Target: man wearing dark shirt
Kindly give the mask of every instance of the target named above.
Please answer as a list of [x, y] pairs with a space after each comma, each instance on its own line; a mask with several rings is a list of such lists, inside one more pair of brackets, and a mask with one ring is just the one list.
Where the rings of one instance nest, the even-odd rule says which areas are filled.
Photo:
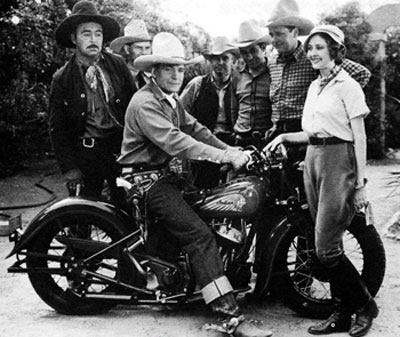
[[56, 39], [59, 45], [69, 48], [75, 48], [75, 53], [65, 66], [56, 72], [52, 80], [49, 104], [50, 126], [50, 133], [57, 159], [66, 181], [70, 194], [100, 198], [105, 178], [110, 188], [112, 198], [117, 196], [115, 180], [119, 172], [115, 160], [120, 148], [125, 111], [131, 97], [135, 91], [135, 87], [126, 64], [122, 58], [102, 51], [103, 42], [110, 41], [119, 34], [119, 24], [110, 17], [99, 15], [93, 3], [88, 1], [80, 1], [74, 5], [71, 15], [61, 22], [56, 31]]

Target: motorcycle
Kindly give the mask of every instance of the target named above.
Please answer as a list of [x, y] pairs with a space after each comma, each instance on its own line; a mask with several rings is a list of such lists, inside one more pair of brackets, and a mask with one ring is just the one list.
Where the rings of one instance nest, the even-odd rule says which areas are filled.
[[[56, 202], [44, 209], [35, 217], [24, 231], [15, 227], [9, 237], [15, 244], [8, 257], [16, 255], [16, 262], [7, 269], [11, 273], [27, 273], [34, 289], [43, 301], [60, 313], [67, 314], [94, 314], [104, 312], [121, 303], [132, 305], [178, 305], [196, 302], [202, 298], [192, 272], [190, 259], [162, 229], [162, 223], [147, 213], [145, 193], [136, 185], [120, 179], [127, 192], [130, 207], [125, 209], [107, 202], [76, 197], [71, 197]], [[286, 304], [298, 314], [309, 317], [326, 317], [332, 312], [332, 303], [327, 276], [315, 257], [313, 226], [301, 186], [302, 182], [301, 163], [292, 163], [283, 155], [268, 156], [252, 147], [250, 160], [244, 172], [232, 180], [210, 190], [198, 189], [183, 192], [188, 203], [210, 227], [215, 235], [226, 273], [236, 293], [248, 294], [255, 299], [268, 300], [268, 295], [273, 294], [283, 299]], [[365, 214], [357, 214], [346, 232], [344, 243], [346, 253], [360, 272], [371, 294], [376, 295], [383, 281], [385, 270], [385, 253], [382, 241], [374, 226], [366, 222]]]

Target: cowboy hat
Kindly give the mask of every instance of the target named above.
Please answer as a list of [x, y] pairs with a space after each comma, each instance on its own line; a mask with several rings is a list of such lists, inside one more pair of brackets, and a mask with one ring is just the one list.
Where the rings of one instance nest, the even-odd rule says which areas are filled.
[[120, 27], [117, 21], [108, 16], [99, 15], [94, 3], [90, 1], [79, 1], [73, 6], [71, 14], [60, 23], [55, 32], [56, 39], [57, 43], [65, 47], [71, 48], [75, 48], [75, 46], [71, 40], [71, 35], [79, 24], [90, 22], [95, 22], [100, 24], [103, 29], [103, 42], [111, 41], [119, 35]]
[[230, 46], [229, 41], [227, 37], [223, 36], [219, 36], [214, 38], [214, 40], [211, 46], [211, 50], [207, 49], [203, 50], [201, 53], [203, 56], [207, 58], [213, 56], [220, 56], [225, 53], [229, 52], [236, 56], [239, 56], [239, 50], [231, 45]]
[[130, 44], [130, 43], [151, 41], [151, 38], [148, 32], [144, 21], [139, 19], [135, 20], [135, 19], [130, 21], [124, 29], [124, 36], [119, 37], [113, 40], [110, 44], [110, 48], [116, 53], [120, 53], [122, 47], [126, 44]]
[[244, 48], [261, 43], [271, 44], [271, 39], [269, 34], [264, 34], [261, 29], [257, 22], [253, 20], [248, 20], [250, 21], [245, 21], [241, 23], [239, 27], [238, 38], [238, 43], [231, 43], [227, 45], [229, 45], [238, 48]]
[[152, 55], [142, 55], [136, 58], [134, 62], [134, 66], [135, 68], [146, 72], [150, 72], [153, 66], [159, 64], [184, 65], [193, 64], [198, 61], [192, 60], [185, 60], [185, 55], [184, 48], [182, 44], [176, 36], [168, 32], [160, 32], [154, 36], [152, 47]]
[[343, 31], [337, 27], [333, 25], [321, 25], [312, 29], [310, 33], [304, 42], [304, 46], [306, 47], [308, 45], [310, 38], [316, 34], [320, 33], [324, 33], [330, 36], [334, 41], [340, 45], [344, 46], [344, 39], [345, 37]]
[[270, 18], [266, 26], [270, 29], [274, 27], [282, 26], [293, 27], [297, 27], [299, 31], [299, 35], [307, 35], [315, 25], [311, 21], [303, 17], [299, 16], [299, 9], [298, 5], [295, 0], [280, 0], [277, 5]]

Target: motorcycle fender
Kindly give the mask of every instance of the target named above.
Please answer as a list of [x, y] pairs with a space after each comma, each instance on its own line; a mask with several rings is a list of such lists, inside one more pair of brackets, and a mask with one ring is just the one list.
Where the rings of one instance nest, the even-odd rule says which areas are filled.
[[72, 210], [76, 211], [77, 210], [85, 211], [98, 214], [105, 217], [115, 219], [115, 223], [124, 226], [128, 230], [132, 225], [132, 219], [126, 212], [111, 204], [106, 202], [76, 197], [70, 197], [56, 202], [50, 205], [39, 212], [29, 224], [22, 235], [6, 258], [7, 258], [15, 254], [28, 247], [35, 237], [40, 234], [41, 230], [59, 215]]
[[255, 262], [257, 270], [266, 270], [265, 281], [263, 286], [262, 293], [266, 292], [269, 286], [274, 268], [274, 265], [278, 248], [282, 240], [288, 232], [292, 227], [293, 223], [289, 221], [287, 217], [280, 217], [276, 222], [266, 237], [266, 238], [258, 242], [257, 247], [258, 252], [257, 254], [258, 258]]

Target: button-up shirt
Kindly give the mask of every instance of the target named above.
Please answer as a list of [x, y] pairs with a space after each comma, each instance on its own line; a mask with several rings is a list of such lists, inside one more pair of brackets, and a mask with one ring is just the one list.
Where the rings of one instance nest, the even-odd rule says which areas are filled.
[[321, 77], [311, 83], [304, 107], [304, 112], [302, 120], [302, 128], [307, 134], [318, 137], [336, 137], [348, 141], [353, 141], [353, 134], [350, 123], [351, 119], [361, 116], [365, 117], [369, 113], [369, 109], [365, 101], [365, 96], [360, 86], [355, 80], [351, 78], [347, 72], [342, 69], [321, 90]]
[[[270, 60], [269, 67], [271, 79], [270, 90], [270, 97], [272, 104], [272, 121], [277, 122], [286, 120], [301, 119], [305, 100], [310, 83], [317, 78], [319, 72], [312, 68], [311, 62], [307, 58], [303, 47], [300, 42], [298, 46], [291, 55], [284, 57], [281, 55], [277, 55]], [[342, 68], [363, 87], [368, 83], [371, 73], [363, 66], [348, 59], [343, 59]]]
[[[153, 80], [133, 96], [127, 110], [121, 153], [118, 162], [123, 165], [136, 165], [157, 166], [168, 163], [172, 157], [181, 156], [194, 160], [205, 160], [220, 163], [228, 146], [213, 135], [210, 131], [184, 110], [182, 103], [176, 95], [172, 97], [165, 94]], [[175, 109], [170, 102], [171, 98], [176, 101]]]
[[266, 61], [265, 65], [265, 69], [255, 76], [246, 68], [241, 71], [238, 80], [233, 82], [233, 90], [232, 115], [237, 115], [237, 119], [234, 128], [235, 131], [239, 133], [245, 133], [253, 131], [266, 131], [271, 125], [271, 103], [269, 97], [270, 78]]

